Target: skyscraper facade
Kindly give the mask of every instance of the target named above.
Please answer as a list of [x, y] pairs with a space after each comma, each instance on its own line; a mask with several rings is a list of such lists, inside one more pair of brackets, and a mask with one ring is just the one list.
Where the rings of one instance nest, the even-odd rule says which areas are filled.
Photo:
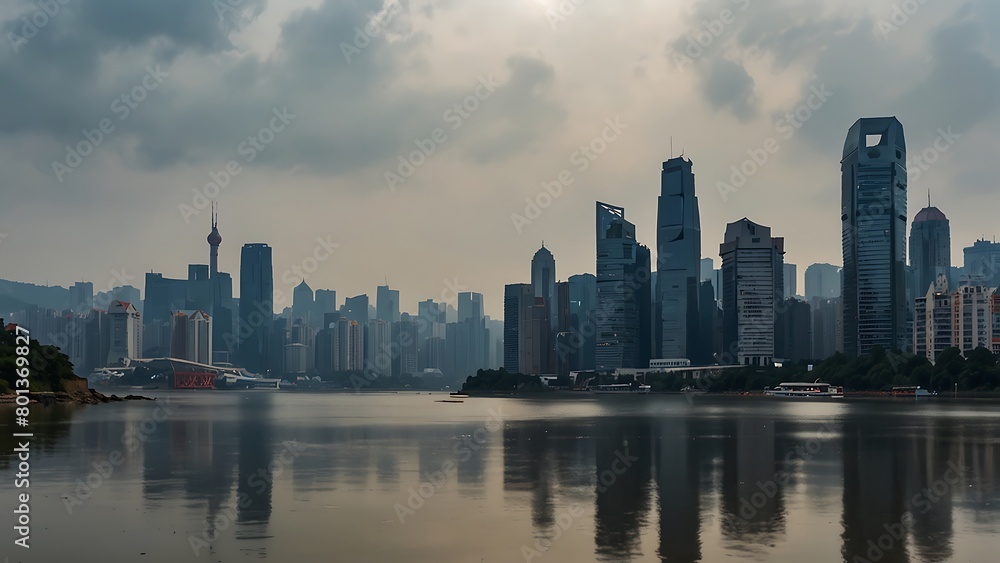
[[527, 335], [527, 325], [530, 321], [530, 309], [534, 303], [534, 292], [531, 284], [509, 284], [505, 286], [504, 301], [503, 366], [506, 371], [512, 373], [526, 373], [526, 363], [524, 359], [527, 349], [525, 340]]
[[656, 342], [654, 354], [662, 358], [692, 358], [695, 354], [698, 330], [698, 289], [701, 276], [701, 240], [699, 207], [695, 189], [695, 179], [692, 170], [692, 161], [679, 157], [664, 162], [661, 174], [661, 194], [658, 199], [657, 217], [656, 308]]
[[543, 245], [533, 256], [531, 263], [531, 283], [535, 297], [543, 298], [550, 324], [550, 330], [554, 333], [557, 328], [558, 317], [555, 311], [556, 303], [556, 275], [554, 255]]
[[982, 239], [976, 241], [972, 246], [963, 248], [964, 263], [964, 282], [996, 288], [1000, 283], [1000, 243]]
[[596, 341], [596, 316], [597, 310], [596, 277], [592, 274], [579, 274], [568, 277], [570, 297], [570, 323], [571, 329], [577, 336], [570, 340], [570, 345], [574, 348], [579, 348], [577, 364], [573, 369], [594, 369], [595, 365]]
[[273, 367], [270, 356], [271, 335], [273, 314], [273, 282], [272, 249], [265, 243], [250, 243], [243, 246], [241, 256], [239, 309], [240, 325], [238, 339], [238, 356], [240, 365], [252, 372], [264, 374]]
[[909, 240], [909, 249], [910, 265], [913, 270], [914, 287], [910, 291], [916, 296], [924, 296], [937, 281], [939, 275], [949, 279], [951, 267], [951, 249], [950, 224], [945, 215], [936, 207], [928, 206], [917, 213], [912, 223]]
[[844, 352], [850, 356], [868, 354], [876, 344], [887, 350], [903, 350], [910, 339], [906, 332], [906, 292], [905, 283], [907, 194], [906, 150], [902, 124], [894, 117], [860, 118], [849, 130], [843, 152], [842, 167], [842, 186], [843, 300]]
[[388, 285], [377, 287], [376, 302], [376, 318], [391, 323], [399, 321], [400, 316], [399, 291], [390, 289]]
[[652, 343], [650, 311], [650, 250], [636, 241], [634, 225], [626, 220], [624, 208], [596, 202], [597, 278], [596, 284], [598, 304], [596, 353], [595, 358], [596, 368], [600, 370], [647, 367]]
[[775, 310], [777, 301], [781, 298], [781, 287], [777, 280], [782, 268], [781, 257], [783, 246], [783, 239], [771, 236], [771, 229], [745, 219], [727, 225], [724, 242], [720, 247], [722, 262], [723, 281], [722, 296], [724, 321], [723, 338], [724, 355], [733, 357], [739, 365], [767, 366], [773, 362], [775, 350]]
[[816, 299], [826, 299], [839, 298], [841, 294], [840, 267], [829, 264], [812, 264], [805, 270], [805, 299], [811, 303]]

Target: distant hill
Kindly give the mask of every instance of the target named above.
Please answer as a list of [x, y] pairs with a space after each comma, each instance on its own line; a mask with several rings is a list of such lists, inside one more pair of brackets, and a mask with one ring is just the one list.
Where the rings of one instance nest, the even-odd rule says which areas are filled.
[[[8, 302], [21, 302], [17, 310], [23, 308], [25, 304], [34, 304], [40, 307], [61, 310], [69, 308], [69, 289], [58, 286], [43, 286], [0, 279], [0, 304]], [[0, 310], [7, 310], [9, 305], [1, 305]]]
[[28, 305], [24, 302], [18, 299], [4, 295], [0, 295], [0, 317], [8, 317], [9, 319], [10, 314], [23, 310]]

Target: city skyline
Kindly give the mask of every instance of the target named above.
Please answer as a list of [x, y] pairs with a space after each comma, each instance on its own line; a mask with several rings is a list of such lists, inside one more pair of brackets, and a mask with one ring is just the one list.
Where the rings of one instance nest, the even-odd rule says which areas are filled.
[[[1, 164], [9, 176], [1, 212], [3, 278], [67, 286], [82, 278], [98, 284], [123, 267], [137, 277], [151, 269], [179, 278], [183, 265], [207, 260], [195, 240], [204, 236], [212, 198], [220, 203], [220, 271], [238, 272], [237, 242], [267, 241], [274, 249], [277, 276], [311, 256], [317, 237], [339, 243], [334, 256], [306, 280], [311, 286], [335, 288], [343, 295], [371, 294], [387, 277], [406, 303], [440, 294], [446, 278], [485, 294], [488, 314], [500, 317], [503, 279], [544, 241], [559, 258], [561, 272], [593, 272], [591, 249], [570, 226], [588, 215], [593, 200], [610, 201], [629, 209], [640, 239], [654, 245], [658, 164], [682, 152], [697, 163], [704, 247], [721, 242], [725, 225], [746, 215], [788, 236], [787, 259], [799, 265], [840, 262], [836, 219], [826, 211], [837, 198], [838, 168], [830, 156], [842, 144], [845, 127], [859, 116], [896, 115], [906, 126], [912, 161], [909, 209], [918, 210], [929, 187], [952, 223], [952, 257], [978, 238], [992, 239], [989, 207], [971, 204], [993, 186], [987, 138], [998, 122], [996, 47], [982, 36], [999, 7], [981, 1], [963, 8], [928, 3], [891, 30], [892, 7], [851, 2], [848, 10], [777, 4], [743, 6], [742, 2], [620, 7], [582, 4], [563, 21], [546, 17], [553, 5], [534, 1], [495, 6], [437, 6], [431, 16], [414, 4], [391, 16], [386, 34], [378, 34], [348, 62], [341, 54], [381, 3], [290, 2], [268, 8], [248, 21], [246, 33], [206, 25], [187, 35], [165, 20], [132, 38], [85, 23], [105, 19], [95, 4], [91, 20], [67, 10], [26, 43], [0, 54], [0, 75], [11, 75], [26, 65], [51, 70], [102, 69], [75, 89], [41, 71], [8, 93], [9, 118], [0, 124]], [[116, 129], [60, 183], [50, 166], [108, 115]], [[439, 126], [449, 137], [393, 192], [384, 177]], [[124, 120], [107, 111], [112, 101], [133, 89], [158, 64], [166, 76]], [[515, 45], [479, 23], [483, 12], [498, 21], [521, 26], [535, 38], [528, 46]], [[758, 26], [798, 20], [814, 22], [809, 39], [766, 35]], [[273, 139], [248, 162], [238, 149], [248, 136], [274, 123]], [[240, 169], [216, 197], [195, 198], [232, 159]], [[455, 131], [442, 114], [471, 95], [479, 106]], [[65, 31], [83, 43], [75, 59], [52, 58]], [[708, 41], [703, 23], [717, 20], [723, 7], [731, 8], [736, 18]], [[44, 91], [63, 117], [54, 123], [33, 103]], [[318, 103], [313, 87], [355, 82], [387, 88], [337, 86]], [[608, 29], [612, 51], [589, 44], [596, 29]], [[566, 182], [551, 202], [540, 196], [566, 169]], [[242, 67], [256, 84], [275, 84], [232, 91]], [[201, 105], [212, 87], [235, 103]], [[323, 44], [331, 55], [317, 62], [305, 46]], [[490, 248], [490, 263], [474, 268], [469, 257]], [[164, 232], [179, 240], [191, 230], [191, 243], [162, 246]], [[593, 141], [602, 152], [591, 160], [578, 150]], [[811, 229], [832, 235], [797, 241], [794, 235]], [[471, 33], [492, 46], [488, 53], [465, 38]], [[186, 10], [203, 10], [209, 25], [218, 20], [210, 5]], [[525, 199], [549, 205], [528, 216]], [[892, 79], [894, 89], [872, 89], [867, 85]], [[126, 54], [113, 63], [100, 58], [117, 49]], [[534, 217], [517, 230], [512, 214]], [[50, 224], [73, 236], [52, 239]], [[176, 47], [157, 51], [154, 35]], [[382, 258], [377, 270], [364, 267], [374, 254]], [[420, 72], [406, 63], [412, 56], [427, 67]], [[892, 55], [892, 75], [879, 62]], [[700, 37], [702, 55], [688, 45]], [[286, 108], [295, 118], [275, 116]]]

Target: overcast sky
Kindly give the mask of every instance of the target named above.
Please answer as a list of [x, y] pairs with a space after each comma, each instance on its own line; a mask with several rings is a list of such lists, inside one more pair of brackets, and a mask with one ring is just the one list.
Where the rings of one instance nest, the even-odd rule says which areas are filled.
[[[693, 160], [701, 211], [703, 255], [716, 259], [726, 224], [746, 216], [786, 238], [786, 261], [804, 267], [813, 262], [841, 263], [839, 161], [846, 131], [858, 117], [896, 115], [903, 124], [910, 158], [928, 150], [934, 164], [910, 165], [909, 217], [926, 205], [927, 188], [951, 221], [954, 265], [961, 265], [961, 248], [996, 233], [997, 101], [1000, 97], [1000, 2], [715, 0], [702, 2], [651, 0], [325, 0], [53, 0], [59, 11], [49, 17], [28, 1], [0, 1], [0, 171], [0, 278], [64, 285], [86, 278], [102, 291], [117, 271], [141, 288], [144, 271], [184, 278], [187, 264], [208, 262], [209, 211], [195, 194], [229, 165], [236, 173], [219, 195], [222, 269], [238, 275], [240, 245], [263, 241], [274, 247], [275, 288], [290, 292], [284, 273], [295, 265], [311, 266], [318, 238], [339, 244], [306, 280], [312, 287], [337, 289], [339, 302], [385, 282], [401, 290], [402, 309], [415, 312], [418, 299], [449, 297], [449, 288], [484, 292], [488, 314], [501, 317], [503, 284], [530, 281], [529, 260], [542, 241], [554, 253], [559, 279], [595, 270], [594, 201], [623, 206], [642, 243], [655, 248], [655, 212], [661, 162], [675, 152]], [[773, 151], [738, 190], [718, 189], [743, 162], [766, 145]], [[412, 170], [400, 169], [400, 158], [418, 150], [417, 141], [433, 153]], [[551, 200], [538, 195], [563, 172], [572, 182]], [[66, 146], [86, 148], [101, 136], [96, 148], [77, 162]], [[547, 205], [538, 216], [525, 214], [525, 197]], [[573, 153], [593, 141], [595, 160]], [[784, 115], [800, 110], [794, 127]]]

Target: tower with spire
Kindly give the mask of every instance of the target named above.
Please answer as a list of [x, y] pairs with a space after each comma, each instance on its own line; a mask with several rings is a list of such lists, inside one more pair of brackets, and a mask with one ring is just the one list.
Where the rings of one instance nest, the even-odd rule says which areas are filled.
[[222, 239], [217, 227], [217, 205], [215, 201], [212, 204], [212, 214], [211, 218], [212, 226], [212, 230], [206, 239], [210, 246], [210, 279], [215, 278], [218, 273], [218, 252]]

